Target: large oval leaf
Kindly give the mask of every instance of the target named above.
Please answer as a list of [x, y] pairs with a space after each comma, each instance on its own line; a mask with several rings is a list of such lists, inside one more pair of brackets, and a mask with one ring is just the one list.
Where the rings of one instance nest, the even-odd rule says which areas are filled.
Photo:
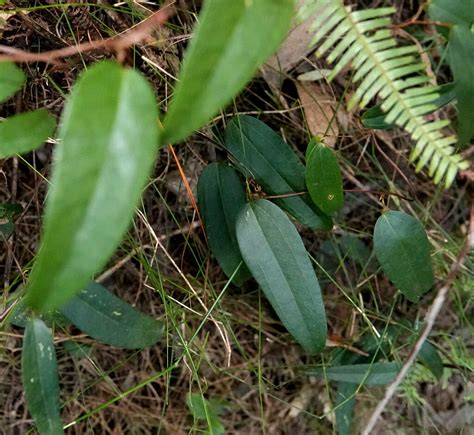
[[304, 372], [309, 375], [322, 377], [329, 380], [353, 384], [376, 385], [384, 385], [393, 381], [400, 370], [401, 366], [399, 363], [391, 362], [381, 362], [379, 363], [336, 366], [322, 369], [311, 369]]
[[331, 149], [318, 141], [312, 148], [307, 157], [305, 176], [306, 180], [306, 184], [311, 197], [317, 206], [325, 213], [329, 215], [337, 211], [343, 207], [344, 199], [342, 180], [339, 164], [337, 158]]
[[389, 211], [380, 216], [376, 223], [374, 231], [374, 245], [376, 256], [384, 272], [389, 278], [410, 301], [414, 302], [418, 301], [419, 297], [430, 289], [434, 283], [434, 279], [430, 254], [430, 246], [424, 228], [418, 220], [402, 212], [396, 211]]
[[246, 206], [240, 213], [237, 221], [236, 232], [238, 241], [242, 255], [247, 265], [284, 325], [296, 340], [310, 353], [320, 352], [325, 346], [327, 330], [325, 311], [318, 281], [302, 241], [296, 229], [284, 212], [276, 205], [266, 200], [259, 200]]
[[161, 338], [163, 329], [162, 323], [144, 314], [110, 292], [104, 287], [99, 284], [92, 282], [62, 307], [59, 311], [76, 326], [93, 338], [104, 343], [119, 347], [131, 349], [139, 349], [153, 345]]
[[238, 270], [233, 279], [235, 285], [240, 285], [251, 276], [242, 258], [235, 234], [235, 226], [238, 213], [246, 205], [246, 195], [237, 173], [233, 168], [221, 163], [212, 163], [207, 167], [199, 178], [198, 187], [198, 206], [206, 229], [211, 250], [225, 273], [229, 278]]
[[48, 327], [39, 319], [31, 319], [27, 325], [23, 342], [22, 359], [22, 379], [29, 411], [35, 421], [38, 432], [42, 435], [55, 435], [64, 433], [60, 415], [60, 398], [56, 357], [53, 340]]
[[40, 109], [35, 111], [19, 114], [8, 118], [4, 121], [0, 123], [0, 158], [6, 158], [18, 154], [29, 152], [41, 146], [53, 133], [56, 126], [56, 122], [46, 109]]
[[[290, 195], [294, 193], [300, 193], [306, 190], [304, 174], [306, 170], [298, 157], [284, 141], [267, 125], [255, 118], [248, 116], [238, 116], [229, 123], [225, 133], [225, 146], [230, 153], [237, 161], [239, 167], [245, 175], [254, 178], [258, 184], [262, 186], [265, 192], [271, 195]], [[314, 205], [308, 194], [303, 194], [275, 199], [275, 202], [291, 214], [302, 223], [313, 229], [328, 230], [332, 228], [332, 220]]]
[[236, 95], [251, 78], [258, 68], [276, 49], [288, 31], [295, 6], [293, 0], [207, 0], [204, 4], [189, 50], [186, 54], [179, 80], [164, 123], [163, 143], [174, 143], [180, 141], [204, 124]]
[[146, 81], [139, 73], [110, 62], [103, 62], [92, 67], [78, 80], [65, 107], [59, 132], [61, 142], [56, 149], [53, 176], [46, 209], [44, 236], [28, 287], [27, 302], [35, 308], [45, 311], [58, 307], [86, 285], [94, 274], [102, 268], [120, 241], [133, 215], [133, 211], [152, 166], [158, 141], [157, 108], [152, 90]]
[[22, 87], [26, 79], [25, 73], [12, 62], [0, 62], [0, 103], [8, 99], [16, 92]]

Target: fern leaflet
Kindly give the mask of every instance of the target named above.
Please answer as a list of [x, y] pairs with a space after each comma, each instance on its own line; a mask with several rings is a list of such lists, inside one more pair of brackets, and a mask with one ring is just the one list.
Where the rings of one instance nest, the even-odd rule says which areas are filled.
[[442, 130], [450, 124], [448, 120], [429, 121], [423, 116], [434, 111], [437, 107], [432, 103], [438, 96], [438, 86], [425, 86], [430, 79], [424, 74], [425, 65], [416, 59], [417, 47], [413, 45], [399, 47], [388, 27], [392, 23], [388, 15], [396, 11], [391, 7], [354, 11], [348, 6], [344, 6], [343, 0], [307, 0], [300, 11], [301, 18], [306, 18], [316, 12], [316, 18], [311, 27], [315, 34], [311, 45], [320, 44], [316, 52], [317, 56], [322, 56], [332, 48], [327, 57], [327, 62], [336, 64], [328, 80], [332, 79], [350, 63], [355, 71], [353, 81], [361, 83], [349, 102], [349, 110], [358, 104], [363, 108], [375, 97], [379, 97], [383, 100], [382, 109], [386, 114], [386, 122], [396, 124], [408, 132], [416, 143], [410, 158], [411, 162], [418, 159], [417, 172], [429, 163], [429, 173], [437, 184], [443, 180], [446, 187], [451, 185], [458, 171], [470, 167], [459, 154], [455, 154], [453, 145], [457, 142], [456, 136], [443, 134]]

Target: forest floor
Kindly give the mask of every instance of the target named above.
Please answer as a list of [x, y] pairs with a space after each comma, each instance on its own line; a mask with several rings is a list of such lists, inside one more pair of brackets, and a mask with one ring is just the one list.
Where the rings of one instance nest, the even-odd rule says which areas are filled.
[[[229, 120], [236, 114], [250, 114], [270, 125], [303, 158], [310, 136], [327, 131], [341, 164], [345, 189], [371, 191], [346, 193], [346, 202], [331, 233], [320, 233], [298, 226], [319, 278], [326, 308], [330, 338], [337, 344], [348, 344], [362, 350], [361, 340], [392, 324], [401, 330], [386, 354], [389, 360], [404, 362], [436, 292], [428, 292], [417, 305], [407, 301], [374, 265], [371, 234], [382, 205], [412, 213], [424, 224], [434, 249], [433, 262], [438, 285], [444, 281], [464, 242], [469, 226], [469, 208], [473, 198], [472, 175], [461, 173], [448, 191], [434, 185], [426, 173], [416, 173], [408, 161], [411, 139], [401, 130], [369, 130], [361, 124], [361, 111], [347, 112], [344, 102], [353, 88], [342, 73], [334, 82], [297, 80], [301, 74], [329, 67], [309, 52], [298, 34], [279, 53], [285, 60], [283, 76], [275, 76], [268, 68], [256, 77], [222, 113], [184, 143], [175, 146], [176, 159], [167, 146], [159, 151], [154, 172], [127, 236], [100, 278], [102, 284], [141, 310], [166, 322], [166, 332], [160, 344], [141, 351], [122, 350], [98, 343], [76, 330], [56, 328], [63, 422], [70, 423], [67, 434], [170, 434], [201, 433], [207, 429], [205, 422], [194, 419], [187, 404], [188, 393], [198, 392], [207, 398], [226, 434], [326, 434], [335, 431], [334, 403], [335, 385], [325, 379], [306, 375], [302, 369], [329, 363], [337, 350], [328, 347], [320, 357], [308, 357], [285, 330], [253, 280], [240, 288], [230, 285], [211, 254], [179, 172], [180, 164], [193, 190], [206, 164], [225, 158], [220, 136]], [[425, 366], [416, 363], [383, 414], [374, 434], [469, 433], [474, 424], [473, 333], [474, 256], [467, 256], [429, 339], [444, 361], [444, 375], [438, 381]], [[7, 2], [0, 16], [0, 44], [37, 52], [103, 39], [126, 30], [158, 8], [152, 3], [119, 3], [110, 9], [105, 1], [57, 3], [48, 0]], [[0, 240], [0, 275], [4, 289], [0, 308], [24, 282], [37, 251], [55, 140], [31, 154], [0, 161], [0, 203], [20, 204], [22, 210], [15, 220], [15, 230], [8, 240]], [[165, 26], [128, 52], [126, 62], [142, 71], [153, 85], [160, 108], [164, 112], [199, 10], [200, 1], [178, 0], [176, 13]], [[98, 50], [67, 58], [61, 67], [41, 62], [20, 65], [29, 78], [23, 90], [0, 108], [2, 117], [43, 107], [59, 118], [66, 97], [79, 73], [91, 63], [114, 56], [106, 51]], [[0, 434], [34, 433], [21, 385], [20, 364], [23, 329], [3, 324], [0, 334]], [[362, 427], [385, 392], [383, 385], [360, 389], [354, 413], [354, 434]], [[396, 4], [395, 22], [404, 22], [418, 12], [418, 2], [405, 0], [359, 0], [360, 8]], [[403, 39], [416, 36], [433, 65], [441, 62], [427, 28], [421, 26]], [[440, 84], [450, 81], [449, 73], [441, 65], [437, 76]], [[199, 327], [199, 332], [189, 349], [184, 349], [180, 338], [189, 339]], [[187, 355], [173, 371], [166, 370], [185, 350]], [[454, 109], [448, 105], [443, 114], [454, 117]], [[411, 200], [405, 200], [385, 192], [395, 192]], [[156, 237], [162, 242], [164, 250], [157, 246]], [[212, 316], [203, 316], [213, 306]]]

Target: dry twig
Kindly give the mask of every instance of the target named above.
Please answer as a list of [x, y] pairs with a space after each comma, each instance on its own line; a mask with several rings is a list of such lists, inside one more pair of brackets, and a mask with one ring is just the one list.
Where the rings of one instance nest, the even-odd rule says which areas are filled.
[[172, 6], [176, 0], [169, 0], [163, 7], [146, 19], [121, 34], [102, 40], [96, 40], [77, 45], [66, 47], [60, 49], [38, 53], [29, 52], [12, 47], [0, 45], [0, 53], [5, 53], [0, 56], [0, 61], [10, 61], [22, 63], [35, 62], [58, 63], [57, 60], [70, 56], [99, 49], [103, 49], [116, 52], [118, 61], [124, 60], [124, 53], [127, 48], [142, 41], [156, 28], [163, 25], [174, 13]]

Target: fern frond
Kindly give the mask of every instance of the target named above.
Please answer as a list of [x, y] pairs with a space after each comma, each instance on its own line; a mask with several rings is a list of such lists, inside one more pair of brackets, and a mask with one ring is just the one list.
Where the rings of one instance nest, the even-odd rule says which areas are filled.
[[423, 116], [434, 111], [437, 107], [432, 103], [438, 96], [438, 87], [426, 86], [430, 79], [424, 74], [425, 65], [418, 60], [417, 47], [413, 45], [398, 47], [395, 39], [388, 28], [391, 23], [390, 15], [396, 11], [392, 7], [355, 11], [344, 5], [343, 0], [306, 0], [300, 12], [303, 19], [316, 12], [317, 17], [310, 27], [316, 33], [311, 43], [315, 46], [320, 44], [316, 51], [318, 57], [328, 53], [327, 62], [336, 63], [328, 79], [332, 79], [350, 64], [355, 71], [353, 82], [361, 82], [348, 104], [349, 110], [358, 104], [364, 108], [376, 95], [383, 100], [382, 109], [386, 114], [386, 122], [395, 124], [409, 132], [416, 144], [411, 154], [410, 161], [419, 160], [415, 170], [420, 170], [429, 163], [429, 174], [437, 184], [443, 179], [446, 187], [450, 186], [459, 170], [466, 169], [469, 165], [460, 155], [455, 154], [453, 145], [458, 141], [455, 136], [445, 136], [442, 130], [449, 125], [449, 121], [429, 121]]

